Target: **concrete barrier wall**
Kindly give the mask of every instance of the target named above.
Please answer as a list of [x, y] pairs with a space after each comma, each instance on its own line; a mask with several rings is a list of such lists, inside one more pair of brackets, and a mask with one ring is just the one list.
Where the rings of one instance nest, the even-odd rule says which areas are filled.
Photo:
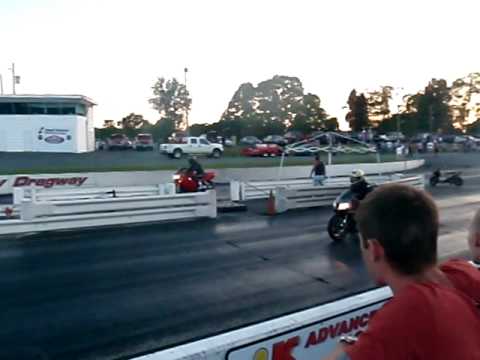
[[[216, 170], [219, 181], [225, 181], [236, 180], [240, 181], [259, 180], [295, 179], [306, 178], [310, 176], [312, 166], [288, 166], [281, 170], [277, 167], [266, 168], [230, 169], [222, 169]], [[424, 160], [415, 160], [380, 163], [343, 164], [333, 165], [326, 165], [327, 176], [342, 176], [349, 175], [353, 170], [358, 169], [364, 170], [366, 174], [390, 173], [397, 172], [401, 172], [418, 168], [424, 165]]]
[[[285, 316], [194, 342], [142, 356], [135, 357], [134, 360], [237, 360], [274, 359], [320, 360], [327, 356], [336, 346], [340, 337], [344, 335], [356, 335], [367, 328], [369, 319], [383, 304], [391, 298], [392, 294], [389, 288], [383, 287]], [[278, 356], [274, 356], [275, 348], [285, 343], [288, 347], [288, 352], [276, 351]]]
[[[65, 173], [60, 174], [10, 175], [0, 176], [0, 194], [8, 194], [13, 193], [13, 188], [35, 186], [46, 188], [62, 188], [128, 186], [144, 186], [172, 182], [173, 170], [166, 171], [107, 172]], [[279, 175], [282, 179], [308, 178], [312, 166], [289, 166], [283, 168], [279, 174], [279, 167], [241, 168], [231, 168], [214, 170], [217, 174], [216, 182], [228, 182], [232, 180], [246, 181], [251, 180], [267, 180], [278, 179]], [[327, 172], [329, 176], [340, 176], [350, 174], [353, 169], [362, 168], [367, 174], [400, 172], [420, 167], [424, 164], [424, 160], [409, 160], [411, 161], [391, 162], [383, 163], [331, 165], [327, 166]]]

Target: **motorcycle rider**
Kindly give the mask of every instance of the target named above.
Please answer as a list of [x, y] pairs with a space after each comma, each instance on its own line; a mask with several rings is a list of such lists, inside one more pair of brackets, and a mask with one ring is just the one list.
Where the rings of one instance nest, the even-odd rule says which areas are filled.
[[193, 156], [189, 158], [188, 163], [189, 161], [189, 166], [187, 170], [188, 173], [191, 173], [193, 178], [198, 181], [199, 184], [204, 185], [203, 182], [204, 170], [200, 163], [198, 162], [196, 157], [194, 156]]
[[352, 172], [350, 179], [351, 184], [350, 187], [351, 192], [352, 192], [359, 201], [363, 200], [366, 196], [372, 190], [371, 187], [364, 177], [364, 171], [360, 169], [357, 169]]

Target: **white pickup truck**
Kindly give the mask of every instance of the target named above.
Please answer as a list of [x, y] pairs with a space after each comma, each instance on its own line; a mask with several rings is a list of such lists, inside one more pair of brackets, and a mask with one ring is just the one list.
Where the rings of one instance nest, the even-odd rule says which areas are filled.
[[210, 156], [215, 158], [219, 158], [222, 154], [224, 150], [223, 145], [215, 143], [211, 143], [204, 138], [196, 137], [184, 137], [180, 143], [168, 143], [160, 145], [160, 152], [168, 155], [173, 158], [177, 159], [181, 158], [184, 154], [201, 155], [205, 155]]

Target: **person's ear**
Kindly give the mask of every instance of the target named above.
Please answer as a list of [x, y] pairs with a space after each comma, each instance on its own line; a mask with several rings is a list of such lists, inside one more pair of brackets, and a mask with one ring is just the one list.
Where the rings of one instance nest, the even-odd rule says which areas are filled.
[[373, 262], [378, 262], [382, 260], [385, 256], [384, 248], [383, 247], [378, 240], [374, 239], [370, 239], [368, 240], [369, 248], [370, 260]]
[[473, 236], [474, 236], [474, 244], [472, 244], [476, 247], [480, 248], [480, 232], [476, 232]]

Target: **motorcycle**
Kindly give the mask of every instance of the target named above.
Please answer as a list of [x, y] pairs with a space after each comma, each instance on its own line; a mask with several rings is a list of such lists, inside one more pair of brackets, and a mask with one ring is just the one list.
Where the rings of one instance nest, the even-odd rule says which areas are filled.
[[[339, 241], [345, 239], [348, 234], [357, 234], [358, 231], [354, 217], [355, 212], [359, 205], [359, 201], [354, 193], [349, 189], [347, 189], [338, 196], [333, 203], [333, 209], [335, 213], [329, 220], [327, 228], [328, 233], [332, 240]], [[369, 185], [369, 193], [376, 187], [373, 185]]]
[[437, 184], [442, 183], [446, 183], [451, 184], [457, 186], [462, 186], [463, 184], [463, 180], [460, 175], [461, 175], [461, 172], [445, 172], [444, 177], [442, 177], [442, 172], [438, 169], [436, 170], [435, 170], [430, 178], [429, 182], [432, 187], [435, 187]]
[[213, 172], [205, 172], [201, 178], [197, 179], [191, 171], [190, 173], [187, 169], [183, 168], [176, 172], [173, 177], [177, 193], [190, 193], [195, 192], [206, 191], [214, 188], [213, 180], [216, 174]]

